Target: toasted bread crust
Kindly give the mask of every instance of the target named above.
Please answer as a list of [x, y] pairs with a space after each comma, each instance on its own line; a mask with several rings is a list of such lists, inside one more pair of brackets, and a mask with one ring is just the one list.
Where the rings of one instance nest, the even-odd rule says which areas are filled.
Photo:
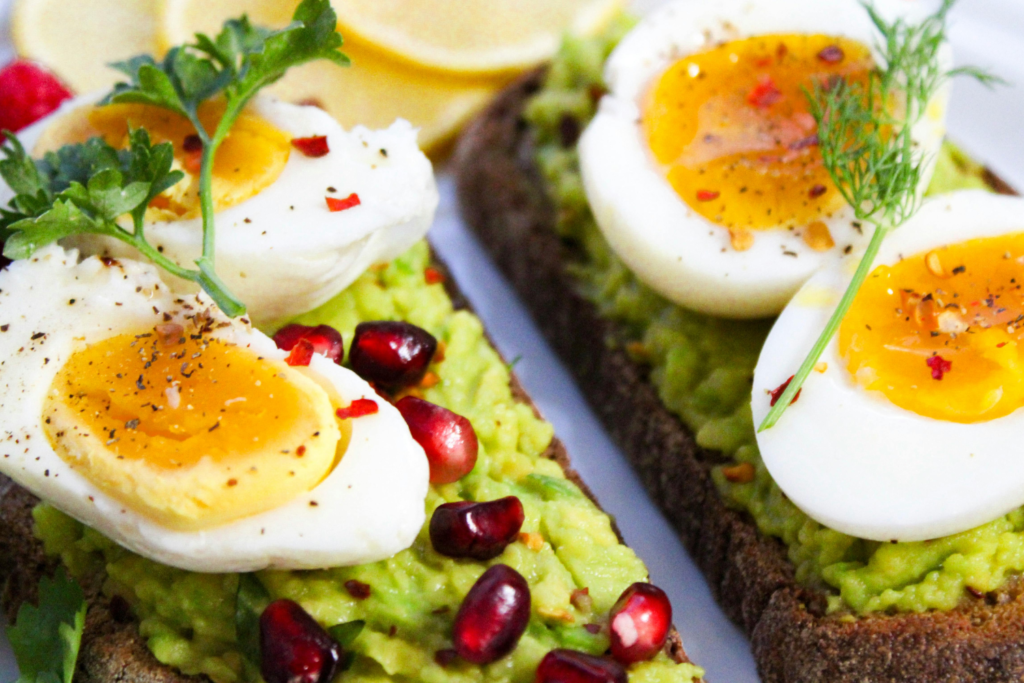
[[[615, 324], [601, 318], [595, 306], [579, 294], [565, 265], [581, 258], [580, 249], [556, 236], [554, 211], [534, 163], [531, 135], [520, 114], [526, 99], [541, 86], [542, 70], [513, 83], [467, 130], [457, 148], [454, 164], [463, 217], [477, 233], [534, 314], [538, 325], [573, 373], [603, 423], [635, 467], [650, 494], [677, 529], [725, 612], [749, 634], [760, 674], [767, 683], [922, 681], [1024, 681], [1024, 592], [1015, 579], [998, 591], [978, 599], [967, 597], [955, 611], [875, 616], [825, 615], [826, 594], [798, 585], [781, 541], [760, 535], [752, 518], [725, 506], [710, 476], [711, 468], [722, 460], [720, 454], [698, 448], [690, 431], [662, 404], [644, 366], [633, 361], [616, 341], [627, 339]], [[993, 182], [993, 187], [1007, 192], [1008, 187]]]
[[[209, 683], [207, 676], [186, 676], [157, 661], [148, 648], [126, 603], [104, 597], [99, 580], [83, 585], [89, 605], [85, 629], [74, 683]], [[46, 556], [42, 544], [33, 534], [32, 510], [40, 501], [0, 473], [0, 600], [9, 622], [13, 623], [20, 605], [25, 601], [36, 602], [39, 580], [44, 575], [52, 575], [59, 564], [59, 559]], [[593, 494], [572, 467], [564, 445], [555, 437], [544, 455], [559, 464], [565, 473], [596, 505], [600, 506]], [[470, 309], [468, 302], [442, 262], [435, 257], [434, 267], [444, 274], [445, 286], [456, 308]], [[667, 654], [678, 663], [688, 662], [679, 633], [673, 628], [665, 647]], [[513, 373], [511, 388], [515, 399], [532, 407], [539, 417], [539, 412]], [[622, 537], [613, 520], [613, 529], [621, 542]]]

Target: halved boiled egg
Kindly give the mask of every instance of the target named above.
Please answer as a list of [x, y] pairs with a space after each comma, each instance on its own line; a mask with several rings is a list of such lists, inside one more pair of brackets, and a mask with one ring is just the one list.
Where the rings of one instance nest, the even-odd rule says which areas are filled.
[[[258, 96], [242, 114], [217, 152], [213, 169], [217, 274], [246, 306], [253, 321], [267, 326], [317, 307], [345, 288], [369, 266], [398, 256], [425, 235], [439, 201], [431, 164], [417, 146], [415, 129], [401, 119], [385, 130], [372, 131], [360, 126], [346, 132], [330, 115], [316, 107], [289, 104]], [[174, 146], [175, 164], [187, 177], [155, 200], [146, 216], [145, 233], [149, 242], [174, 261], [191, 269], [202, 251], [202, 225], [198, 187], [202, 145], [188, 121], [172, 112], [142, 104], [93, 105], [94, 96], [73, 99], [54, 114], [26, 130], [20, 137], [33, 156], [99, 135], [115, 147], [127, 147], [129, 128], [146, 128], [154, 142], [170, 142]], [[83, 253], [138, 258], [132, 249], [113, 239], [89, 235], [69, 239], [65, 246], [80, 248]], [[212, 131], [223, 112], [223, 103], [212, 101], [200, 108], [205, 129]], [[190, 291], [188, 283], [176, 282], [174, 286]], [[309, 138], [323, 138], [310, 147]]]
[[[648, 16], [620, 43], [606, 63], [605, 78], [610, 90], [579, 143], [580, 163], [587, 196], [598, 225], [615, 252], [642, 281], [667, 298], [690, 309], [724, 317], [747, 318], [775, 315], [813, 271], [868, 243], [871, 226], [858, 224], [822, 163], [815, 124], [805, 90], [836, 77], [864, 84], [880, 56], [874, 47], [880, 36], [864, 7], [856, 0], [757, 2], [746, 0], [677, 0]], [[948, 88], [942, 89], [912, 133], [923, 158], [932, 159], [942, 142]], [[879, 10], [907, 12], [920, 2], [886, 2]], [[942, 51], [943, 64], [952, 60], [948, 48]], [[929, 164], [922, 183], [922, 192], [932, 172]]]
[[[1024, 428], [1024, 229], [1024, 200], [971, 191], [941, 197], [927, 202], [918, 214], [884, 241], [874, 267], [817, 367], [776, 425], [758, 435], [758, 445], [769, 472], [788, 497], [812, 518], [838, 531], [873, 540], [924, 540], [960, 532], [990, 521], [1024, 504], [1024, 464], [1018, 444]], [[769, 411], [772, 395], [796, 370], [825, 325], [852, 277], [856, 255], [814, 274], [785, 309], [765, 343], [755, 372], [752, 404], [755, 424]]]
[[[290, 367], [274, 342], [241, 319], [226, 318], [203, 294], [173, 294], [154, 267], [129, 260], [78, 259], [78, 253], [52, 245], [0, 272], [0, 427], [0, 470], [30, 491], [131, 550], [175, 567], [204, 572], [252, 571], [267, 568], [315, 568], [372, 562], [390, 556], [412, 544], [424, 521], [429, 472], [423, 449], [413, 440], [400, 413], [354, 373], [316, 354], [308, 367]], [[374, 400], [377, 413], [354, 419], [340, 419], [335, 412], [357, 400]]]

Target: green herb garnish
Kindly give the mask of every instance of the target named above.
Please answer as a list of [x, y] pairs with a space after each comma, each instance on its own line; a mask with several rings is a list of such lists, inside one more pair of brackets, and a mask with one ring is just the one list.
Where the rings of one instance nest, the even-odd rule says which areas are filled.
[[60, 568], [52, 579], [44, 577], [40, 581], [38, 607], [25, 602], [20, 606], [15, 625], [7, 628], [7, 635], [13, 650], [21, 675], [16, 683], [71, 683], [75, 668], [85, 624], [87, 606], [83, 592], [79, 585]]
[[[8, 209], [0, 209], [0, 236], [8, 237], [3, 254], [10, 259], [25, 258], [42, 246], [71, 235], [85, 233], [107, 235], [131, 245], [174, 276], [197, 283], [228, 316], [244, 314], [246, 307], [229, 292], [215, 273], [215, 237], [212, 171], [215, 153], [248, 102], [264, 87], [281, 78], [289, 68], [322, 58], [346, 66], [350, 60], [338, 50], [343, 40], [336, 30], [336, 16], [328, 0], [302, 0], [288, 27], [274, 31], [251, 25], [246, 17], [227, 21], [215, 39], [196, 33], [195, 42], [171, 49], [160, 62], [145, 54], [113, 66], [128, 76], [129, 82], [119, 84], [101, 103], [141, 103], [172, 111], [189, 119], [203, 145], [199, 183], [203, 228], [203, 249], [195, 270], [182, 267], [159, 254], [144, 238], [142, 221], [150, 201], [184, 177], [179, 171], [170, 171], [174, 153], [170, 142], [152, 146], [146, 131], [132, 130], [130, 150], [119, 151], [97, 138], [83, 144], [69, 145], [35, 163], [10, 133], [2, 149], [6, 158], [0, 162], [0, 174], [17, 195]], [[207, 131], [197, 115], [201, 104], [215, 97], [222, 97], [226, 108], [214, 132]], [[129, 230], [116, 221], [127, 214], [133, 221]]]
[[916, 150], [911, 135], [912, 128], [925, 115], [928, 105], [946, 79], [959, 75], [969, 75], [990, 86], [1001, 80], [972, 66], [943, 71], [937, 56], [946, 39], [946, 19], [956, 0], [944, 0], [939, 10], [915, 26], [900, 18], [888, 23], [869, 2], [863, 4], [882, 37], [877, 47], [883, 62], [871, 72], [866, 86], [839, 79], [817, 84], [807, 94], [817, 126], [822, 159], [837, 189], [852, 208], [858, 221], [874, 226], [872, 238], [847, 289], [816, 343], [759, 427], [759, 432], [774, 426], [795, 397], [839, 327], [874, 262], [884, 238], [918, 211], [922, 197], [921, 180], [924, 168], [930, 160]]

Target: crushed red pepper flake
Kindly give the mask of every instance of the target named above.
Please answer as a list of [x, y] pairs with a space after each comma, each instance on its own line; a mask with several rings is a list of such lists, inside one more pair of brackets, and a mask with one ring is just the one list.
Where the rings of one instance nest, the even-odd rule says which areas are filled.
[[817, 184], [812, 187], [809, 192], [809, 197], [813, 199], [823, 196], [827, 191], [826, 186], [822, 184]]
[[371, 594], [371, 585], [353, 579], [345, 582], [344, 586], [347, 592], [354, 598], [358, 600], [363, 600], [369, 598]]
[[291, 140], [291, 145], [297, 149], [305, 156], [315, 158], [323, 157], [330, 152], [326, 136], [320, 136], [313, 136], [301, 138], [295, 138]]
[[755, 477], [756, 471], [754, 467], [751, 463], [740, 463], [736, 465], [722, 468], [722, 473], [726, 480], [732, 483], [744, 484], [752, 482]]
[[830, 45], [819, 52], [817, 56], [820, 61], [830, 64], [836, 64], [842, 62], [845, 58], [845, 52], [837, 45]]
[[314, 351], [314, 346], [309, 340], [302, 338], [297, 341], [285, 361], [290, 366], [308, 366], [312, 358]]
[[427, 267], [424, 272], [424, 276], [425, 282], [429, 285], [442, 283], [446, 280], [444, 274], [432, 267]]
[[361, 398], [353, 401], [348, 407], [337, 409], [336, 414], [339, 419], [348, 419], [361, 417], [378, 413], [379, 409], [379, 405], [372, 399]]
[[703, 189], [697, 191], [696, 196], [697, 200], [703, 202], [712, 201], [716, 199], [720, 196], [720, 191], [708, 190]]
[[944, 374], [950, 371], [952, 366], [952, 361], [944, 359], [939, 355], [935, 355], [926, 359], [926, 364], [931, 370], [931, 375], [934, 380], [943, 380]]
[[783, 94], [774, 83], [770, 76], [766, 75], [759, 78], [757, 85], [751, 90], [747, 97], [748, 104], [761, 109], [766, 109], [783, 99]]
[[352, 193], [347, 197], [342, 199], [330, 197], [325, 197], [328, 208], [330, 212], [340, 212], [352, 208], [361, 204], [358, 194]]
[[[769, 392], [771, 396], [770, 406], [774, 407], [777, 402], [788, 387], [790, 383], [794, 378], [794, 376], [790, 376], [786, 381], [773, 390]], [[802, 387], [793, 398], [790, 404], [791, 405], [795, 404], [799, 399], [802, 392]]]

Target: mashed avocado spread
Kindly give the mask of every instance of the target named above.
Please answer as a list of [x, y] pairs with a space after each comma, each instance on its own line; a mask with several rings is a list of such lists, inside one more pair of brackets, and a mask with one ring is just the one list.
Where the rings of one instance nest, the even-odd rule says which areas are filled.
[[[883, 544], [847, 536], [816, 523], [794, 506], [775, 484], [759, 458], [749, 403], [753, 370], [772, 321], [731, 321], [698, 314], [670, 303], [640, 283], [610, 249], [595, 224], [584, 193], [574, 142], [566, 133], [582, 129], [595, 113], [596, 93], [601, 93], [603, 61], [634, 22], [625, 16], [598, 39], [567, 39], [549, 71], [543, 89], [529, 102], [526, 115], [537, 139], [536, 159], [557, 209], [559, 233], [581, 245], [587, 260], [571, 266], [581, 290], [605, 316], [620, 323], [628, 336], [625, 348], [651, 367], [651, 377], [663, 402], [692, 430], [700, 447], [721, 451], [738, 463], [751, 463], [756, 471], [750, 483], [729, 483], [719, 467], [713, 476], [725, 501], [752, 514], [761, 532], [782, 539], [800, 582], [830, 592], [830, 610], [863, 613], [890, 610], [916, 612], [953, 609], [967, 590], [984, 593], [999, 588], [1008, 576], [1024, 570], [1024, 508], [973, 530], [926, 542]], [[948, 143], [943, 149], [928, 193], [933, 194], [968, 188], [986, 188], [981, 168]]]
[[[426, 503], [428, 516], [441, 503], [462, 500], [488, 500], [517, 495], [527, 511], [524, 528], [532, 542], [515, 542], [491, 563], [448, 559], [434, 552], [425, 527], [412, 547], [387, 560], [368, 565], [316, 571], [265, 571], [257, 575], [272, 597], [295, 599], [324, 626], [364, 619], [366, 626], [350, 647], [357, 654], [353, 667], [341, 676], [344, 681], [504, 682], [532, 681], [538, 661], [552, 648], [565, 647], [600, 655], [608, 648], [607, 627], [594, 634], [586, 626], [601, 622], [622, 591], [633, 582], [645, 580], [648, 571], [632, 551], [618, 541], [608, 517], [566, 479], [559, 465], [543, 456], [554, 435], [551, 426], [512, 398], [509, 369], [487, 341], [480, 320], [466, 311], [455, 311], [442, 284], [426, 284], [424, 273], [431, 259], [425, 241], [385, 267], [371, 270], [336, 298], [298, 320], [304, 324], [332, 324], [349, 343], [360, 321], [402, 319], [427, 329], [445, 344], [444, 359], [431, 367], [440, 381], [422, 391], [423, 397], [470, 418], [482, 446], [475, 470], [457, 483], [431, 488]], [[238, 574], [197, 574], [163, 566], [133, 554], [43, 503], [35, 509], [36, 531], [50, 554], [59, 554], [74, 576], [105, 574], [104, 592], [125, 597], [141, 620], [140, 629], [155, 657], [187, 674], [206, 674], [217, 683], [257, 679], [254, 668], [239, 654], [234, 628]], [[489, 564], [508, 564], [527, 578], [532, 596], [532, 616], [527, 631], [512, 654], [484, 667], [457, 661], [444, 668], [435, 661], [435, 653], [451, 647], [452, 622], [462, 599]], [[703, 671], [691, 664], [677, 665], [662, 652], [654, 660], [629, 667], [633, 683], [684, 683], [700, 677]], [[348, 593], [345, 583], [354, 580], [371, 586], [370, 597], [360, 600]], [[593, 607], [573, 605], [572, 593], [587, 587]]]

